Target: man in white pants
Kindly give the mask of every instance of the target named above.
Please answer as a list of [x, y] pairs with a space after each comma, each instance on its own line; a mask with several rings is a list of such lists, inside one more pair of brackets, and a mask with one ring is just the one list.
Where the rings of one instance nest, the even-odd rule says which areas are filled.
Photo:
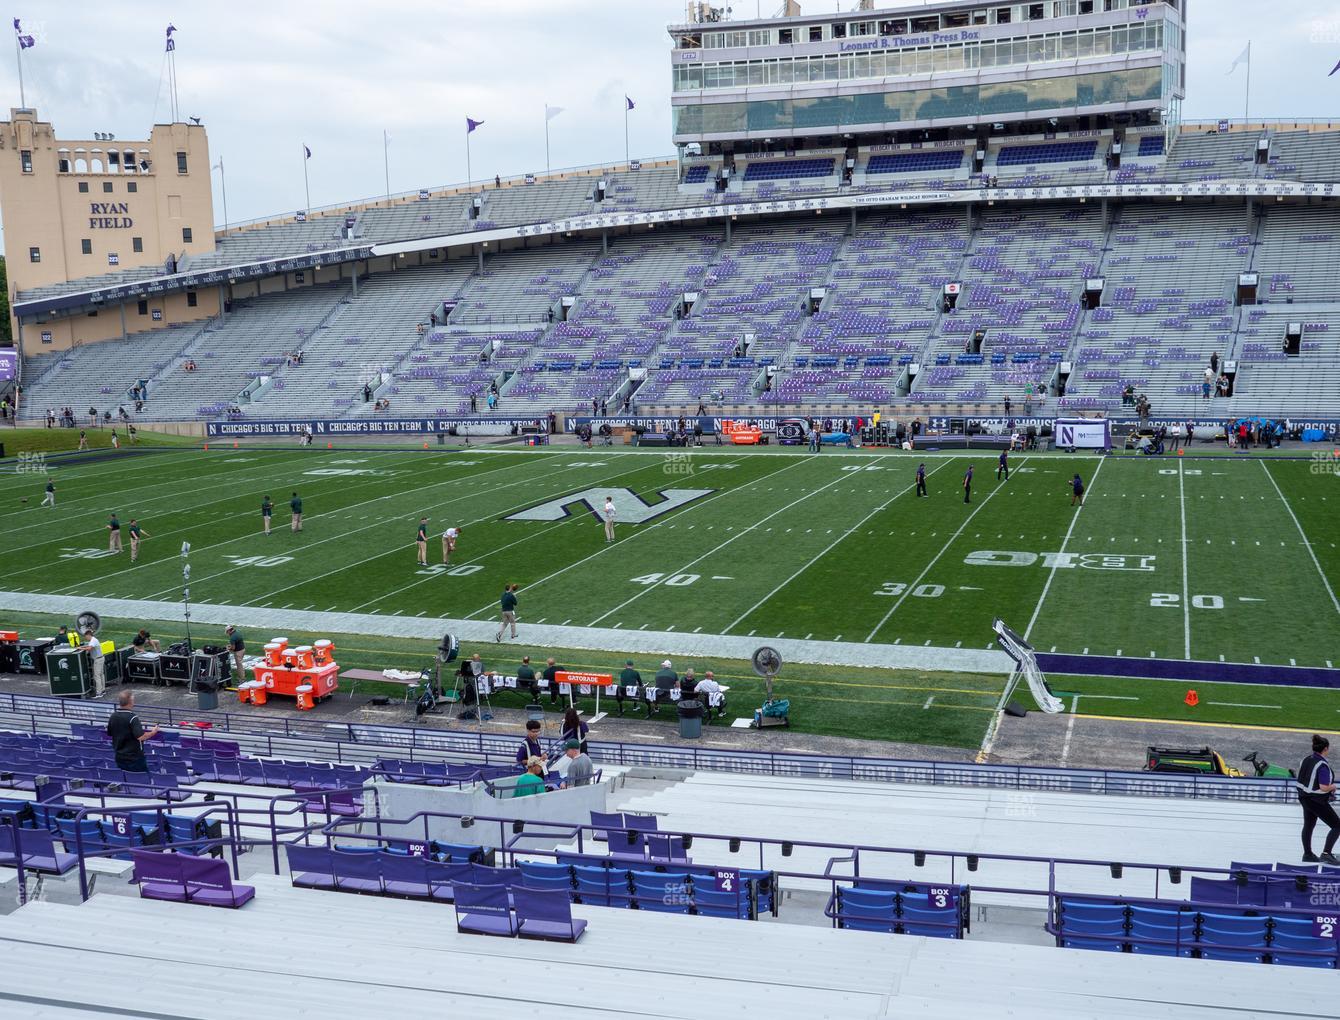
[[607, 496], [602, 513], [606, 543], [611, 543], [615, 541], [615, 533], [614, 529], [617, 512], [611, 496]]
[[449, 564], [449, 555], [455, 550], [459, 535], [460, 529], [455, 527], [449, 527], [444, 532], [442, 538], [442, 563], [445, 565]]
[[101, 697], [105, 691], [105, 662], [101, 644], [92, 630], [86, 630], [85, 635], [85, 642], [90, 651], [92, 666], [95, 696]]

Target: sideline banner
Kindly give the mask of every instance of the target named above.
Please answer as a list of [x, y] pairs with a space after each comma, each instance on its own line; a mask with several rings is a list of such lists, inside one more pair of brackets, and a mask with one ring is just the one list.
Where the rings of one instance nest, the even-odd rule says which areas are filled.
[[1111, 447], [1111, 431], [1110, 422], [1106, 419], [1070, 419], [1061, 418], [1054, 421], [1054, 439], [1055, 445], [1062, 448], [1107, 449]]
[[261, 436], [300, 436], [309, 427], [314, 437], [402, 434], [421, 435], [448, 433], [454, 428], [457, 434], [488, 435], [508, 434], [513, 428], [538, 427], [547, 432], [547, 417], [541, 415], [527, 418], [509, 417], [434, 418], [413, 419], [389, 418], [315, 420], [311, 419], [220, 421], [206, 423], [206, 437], [211, 438], [235, 438]]

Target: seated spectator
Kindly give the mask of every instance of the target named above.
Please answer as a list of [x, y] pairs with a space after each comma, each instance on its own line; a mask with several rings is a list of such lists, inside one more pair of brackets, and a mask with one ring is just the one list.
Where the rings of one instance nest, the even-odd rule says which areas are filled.
[[161, 650], [160, 642], [156, 639], [153, 639], [148, 631], [144, 629], [140, 629], [138, 633], [132, 640], [132, 645], [137, 653], [148, 651], [157, 652]]
[[[721, 694], [721, 686], [715, 679], [713, 671], [707, 670], [702, 680], [697, 683], [696, 694], [703, 703], [705, 712], [710, 712], [710, 695]], [[718, 717], [724, 715], [725, 701], [724, 697], [716, 708]]]
[[546, 793], [544, 778], [546, 767], [545, 760], [538, 756], [532, 756], [526, 762], [526, 772], [517, 780], [512, 797], [516, 798]]

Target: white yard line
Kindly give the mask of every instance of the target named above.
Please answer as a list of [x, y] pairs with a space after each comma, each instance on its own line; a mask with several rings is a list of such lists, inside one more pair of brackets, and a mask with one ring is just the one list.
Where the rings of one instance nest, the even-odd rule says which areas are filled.
[[1302, 538], [1303, 544], [1307, 550], [1337, 613], [1340, 613], [1340, 601], [1337, 596], [1323, 570], [1312, 546], [1292, 509], [1269, 470], [1265, 459], [1261, 459], [1259, 462]]
[[[618, 539], [612, 544], [605, 544], [597, 551], [521, 588], [522, 594], [627, 543], [647, 535], [657, 535], [662, 524], [656, 523], [644, 528], [640, 528], [629, 537]], [[677, 520], [682, 513], [690, 513], [704, 506], [712, 506], [716, 500], [745, 490], [779, 473], [805, 462], [797, 461], [767, 473], [752, 481], [731, 489], [722, 490], [717, 494], [684, 505], [672, 513], [671, 520]], [[469, 613], [464, 619], [472, 619], [482, 613], [488, 612], [496, 608], [496, 602]]]
[[1184, 659], [1189, 660], [1191, 656], [1190, 627], [1190, 600], [1188, 578], [1188, 566], [1189, 556], [1185, 499], [1183, 462], [1179, 458], [1178, 468], [1179, 503], [1181, 524], [1181, 564], [1182, 586], [1181, 598], [1184, 618]]
[[[385, 556], [408, 550], [409, 544], [407, 539], [404, 544], [348, 565], [344, 567], [311, 577], [268, 593], [271, 596], [302, 586], [306, 586], [318, 580]], [[388, 527], [388, 520], [383, 518], [371, 524], [345, 531], [340, 531], [327, 538], [309, 542], [297, 548], [304, 552], [330, 542], [341, 541], [355, 535], [371, 530]], [[385, 495], [353, 505], [360, 506], [379, 502], [389, 499], [396, 499], [409, 494], [446, 485], [458, 485], [462, 479], [454, 478], [446, 481], [433, 483], [410, 490]], [[549, 477], [548, 473], [496, 486], [489, 489], [489, 493], [531, 484], [538, 479]], [[235, 566], [192, 580], [196, 584], [215, 579], [238, 570], [249, 569], [245, 566]], [[435, 509], [456, 503], [478, 499], [477, 494], [472, 492], [466, 495], [454, 497], [435, 505]], [[230, 545], [235, 542], [242, 541], [252, 536], [245, 536], [203, 547], [207, 549]], [[304, 523], [323, 518], [336, 516], [343, 511], [332, 511], [324, 514], [318, 514], [306, 519]], [[148, 596], [150, 598], [176, 592], [179, 586], [175, 586]], [[526, 465], [508, 465], [484, 473], [490, 474], [500, 471], [507, 471]], [[531, 505], [530, 501], [507, 509], [502, 512], [510, 512]], [[416, 509], [405, 513], [406, 525], [411, 523], [410, 518], [420, 511]], [[492, 516], [486, 516], [470, 523], [477, 523], [492, 519]], [[564, 468], [552, 473], [560, 473], [568, 469]], [[344, 512], [353, 508], [345, 506]], [[471, 482], [476, 478], [483, 476], [473, 476]], [[193, 552], [201, 551], [193, 548]], [[268, 597], [264, 595], [256, 597]]]
[[[1041, 594], [1023, 636], [1028, 641], [1039, 616], [1057, 571], [1058, 567], [1054, 565], [1049, 572]], [[1083, 503], [1076, 511], [1070, 522], [1060, 547], [1061, 554], [1065, 552], [1079, 517], [1088, 506]], [[1086, 497], [1090, 497], [1096, 485], [1096, 481], [1102, 467], [1107, 461], [1100, 460], [1086, 488]]]
[[[830, 552], [839, 544], [878, 514], [886, 510], [893, 501], [915, 488], [915, 483], [905, 487], [859, 521], [836, 539], [766, 595], [724, 628], [724, 632], [729, 632], [742, 622]], [[933, 475], [945, 464], [938, 464], [929, 474]]]
[[[869, 643], [900, 607], [913, 590], [919, 586], [930, 571], [944, 554], [963, 532], [978, 512], [984, 508], [996, 494], [1002, 491], [1002, 483], [998, 483], [988, 495], [978, 503], [940, 550], [929, 562], [918, 576], [895, 601], [893, 605], [864, 640]], [[1021, 465], [1027, 462], [1028, 458], [1020, 458]]]
[[[727, 546], [753, 532], [762, 525], [807, 500], [841, 483], [852, 481], [846, 473], [840, 472], [833, 480], [778, 508], [763, 518], [707, 551], [666, 576], [674, 576], [705, 560]], [[595, 625], [662, 585], [663, 581], [657, 581], [591, 621], [590, 626]], [[877, 462], [886, 459], [887, 455], [876, 457]]]

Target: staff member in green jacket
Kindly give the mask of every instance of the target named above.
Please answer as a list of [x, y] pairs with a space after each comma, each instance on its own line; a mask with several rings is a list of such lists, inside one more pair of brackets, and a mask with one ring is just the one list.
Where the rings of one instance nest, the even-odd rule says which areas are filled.
[[302, 532], [303, 503], [296, 490], [292, 495], [290, 502], [291, 511], [292, 513], [291, 526], [292, 532]]
[[263, 534], [267, 535], [271, 535], [271, 523], [273, 512], [273, 503], [270, 496], [266, 494], [263, 498], [261, 506], [261, 512], [263, 520]]
[[505, 632], [510, 625], [510, 635], [513, 640], [517, 637], [516, 612], [518, 601], [516, 594], [518, 584], [513, 583], [506, 585], [500, 599], [500, 605], [501, 621], [495, 638], [495, 642], [501, 642]]

